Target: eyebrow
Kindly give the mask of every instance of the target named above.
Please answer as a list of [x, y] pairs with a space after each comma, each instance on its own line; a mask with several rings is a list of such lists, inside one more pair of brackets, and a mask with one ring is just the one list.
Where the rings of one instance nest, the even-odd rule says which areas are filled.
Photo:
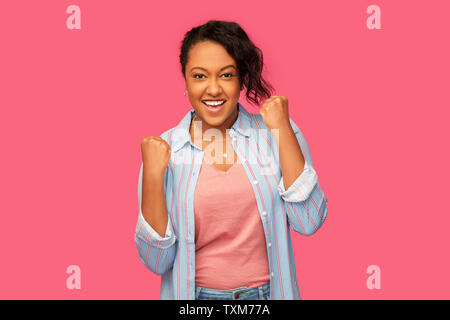
[[[219, 71], [221, 71], [230, 67], [234, 68], [235, 69], [237, 68], [233, 65], [228, 65], [226, 66], [221, 68]], [[200, 67], [196, 66], [196, 67], [191, 68], [191, 72], [193, 69], [197, 69], [195, 68], [200, 69], [206, 71], [208, 71], [204, 68]]]

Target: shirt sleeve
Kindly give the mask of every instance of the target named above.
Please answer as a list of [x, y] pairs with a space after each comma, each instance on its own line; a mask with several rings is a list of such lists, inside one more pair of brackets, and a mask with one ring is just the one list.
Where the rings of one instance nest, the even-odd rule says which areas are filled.
[[302, 133], [291, 119], [291, 125], [295, 134], [305, 160], [305, 164], [303, 170], [291, 186], [285, 190], [282, 178], [278, 186], [278, 190], [285, 205], [286, 213], [289, 225], [293, 230], [303, 235], [310, 236], [316, 233], [322, 226], [327, 216], [328, 212], [327, 198], [324, 193], [319, 184], [317, 175], [314, 169], [308, 145]]
[[282, 176], [278, 186], [278, 190], [280, 195], [285, 201], [290, 202], [296, 202], [305, 201], [310, 195], [312, 191], [318, 180], [316, 172], [312, 166], [305, 161], [305, 165], [302, 172], [296, 179], [290, 187], [286, 191], [284, 185], [283, 178]]

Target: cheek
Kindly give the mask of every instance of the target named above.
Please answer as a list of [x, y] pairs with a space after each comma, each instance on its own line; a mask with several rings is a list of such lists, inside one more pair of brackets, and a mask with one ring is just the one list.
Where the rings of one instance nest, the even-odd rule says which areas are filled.
[[203, 91], [204, 90], [200, 87], [202, 86], [195, 85], [191, 85], [188, 91], [190, 95], [191, 96], [195, 98], [201, 95]]
[[189, 99], [192, 105], [195, 106], [197, 107], [195, 108], [201, 108], [203, 104], [202, 105], [201, 99], [202, 99], [204, 95], [203, 91], [191, 91], [189, 95]]
[[238, 100], [240, 95], [240, 93], [239, 86], [233, 86], [231, 85], [227, 87], [223, 86], [225, 96], [228, 98], [228, 101], [233, 100]]

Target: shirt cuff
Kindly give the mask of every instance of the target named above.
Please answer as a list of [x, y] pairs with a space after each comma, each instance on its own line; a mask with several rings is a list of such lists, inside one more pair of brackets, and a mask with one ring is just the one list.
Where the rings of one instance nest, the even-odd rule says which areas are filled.
[[306, 161], [305, 163], [303, 171], [297, 178], [291, 186], [286, 191], [284, 186], [283, 177], [281, 177], [281, 180], [278, 186], [278, 190], [280, 195], [282, 199], [288, 202], [297, 202], [304, 201], [309, 198], [309, 197], [317, 182], [318, 178], [316, 172], [312, 166], [310, 166]]
[[140, 209], [137, 226], [136, 234], [139, 239], [141, 239], [150, 245], [159, 248], [167, 248], [173, 245], [176, 239], [171, 224], [170, 217], [168, 217], [168, 222], [165, 233], [165, 237], [161, 237], [150, 225], [144, 218]]

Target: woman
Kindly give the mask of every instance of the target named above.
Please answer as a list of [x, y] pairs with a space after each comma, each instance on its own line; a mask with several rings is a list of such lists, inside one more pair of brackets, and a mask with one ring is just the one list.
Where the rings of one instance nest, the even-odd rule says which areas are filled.
[[[237, 23], [212, 20], [191, 30], [186, 34], [181, 47], [180, 61], [189, 99], [193, 109], [188, 112], [177, 126], [165, 132], [159, 137], [151, 136], [143, 139], [141, 144], [143, 161], [140, 172], [138, 191], [140, 209], [135, 237], [140, 260], [153, 272], [162, 276], [160, 299], [300, 299], [291, 239], [288, 227], [303, 235], [312, 235], [322, 225], [327, 215], [327, 199], [319, 185], [306, 142], [298, 127], [288, 116], [288, 101], [284, 96], [271, 95], [271, 87], [262, 77], [263, 55]], [[259, 105], [264, 98], [259, 114], [248, 113], [237, 100], [245, 86], [247, 101]]]

